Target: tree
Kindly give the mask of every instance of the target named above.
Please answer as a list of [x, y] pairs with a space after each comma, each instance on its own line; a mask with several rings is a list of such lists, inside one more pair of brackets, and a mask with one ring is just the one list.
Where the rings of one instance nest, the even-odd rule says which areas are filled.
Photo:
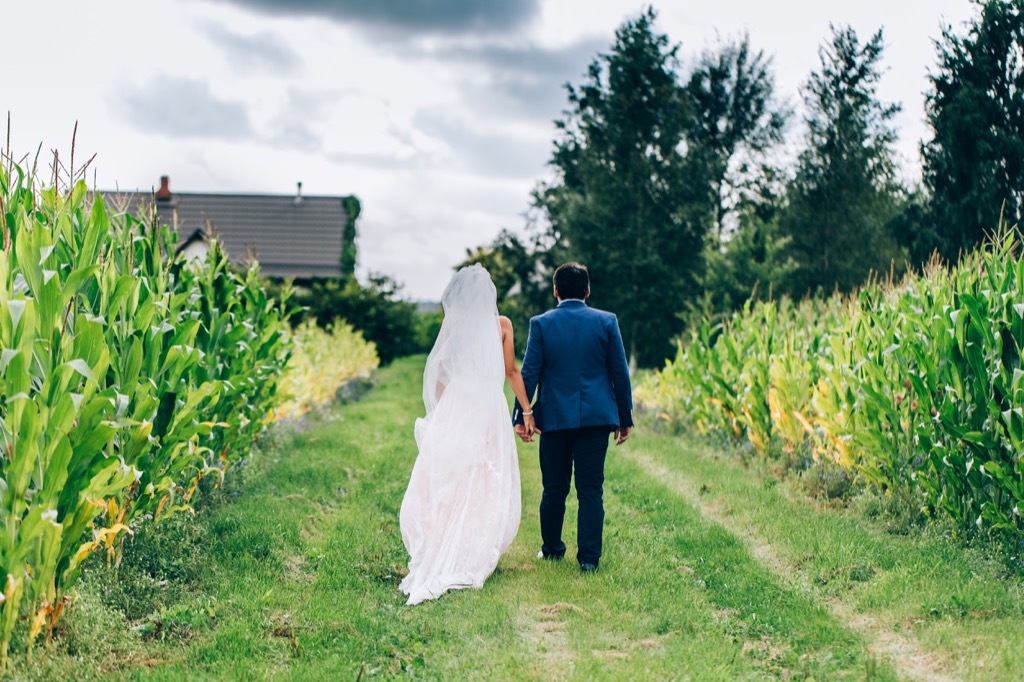
[[687, 326], [698, 325], [703, 318], [713, 319], [724, 316], [741, 307], [751, 298], [766, 300], [785, 284], [796, 269], [796, 264], [789, 252], [790, 238], [782, 234], [779, 223], [783, 200], [776, 175], [779, 171], [765, 167], [762, 174], [752, 184], [749, 197], [741, 201], [736, 218], [737, 226], [727, 239], [721, 240], [709, 235], [706, 256], [706, 267], [702, 282], [704, 292], [700, 298], [688, 305]]
[[569, 108], [556, 124], [560, 133], [550, 163], [557, 176], [534, 191], [534, 202], [548, 220], [551, 237], [590, 269], [594, 305], [617, 312], [628, 354], [644, 366], [658, 364], [672, 352], [670, 341], [683, 327], [678, 314], [696, 291], [712, 191], [699, 166], [685, 156], [683, 143], [690, 114], [688, 97], [676, 74], [678, 46], [670, 46], [667, 36], [654, 33], [655, 12], [651, 9], [620, 26], [610, 52], [598, 56], [589, 67], [586, 82], [578, 88], [567, 84]]
[[927, 264], [936, 252], [937, 246], [942, 240], [932, 215], [929, 191], [920, 184], [904, 189], [897, 213], [890, 225], [891, 232], [895, 240], [905, 250], [908, 264], [918, 268]]
[[862, 45], [852, 27], [832, 28], [832, 39], [820, 49], [821, 70], [812, 74], [804, 88], [806, 144], [798, 159], [795, 175], [787, 190], [788, 204], [781, 217], [782, 232], [791, 239], [790, 252], [798, 267], [791, 277], [790, 292], [797, 296], [819, 289], [849, 291], [864, 282], [871, 272], [888, 272], [894, 261], [902, 263], [902, 253], [891, 233], [890, 224], [897, 215], [903, 190], [897, 182], [893, 148], [897, 135], [890, 122], [900, 108], [898, 104], [883, 104], [877, 99], [876, 88], [882, 72], [880, 66], [883, 49], [883, 34], [881, 29]]
[[692, 127], [687, 136], [691, 154], [699, 156], [705, 162], [714, 203], [713, 232], [720, 239], [727, 237], [728, 225], [736, 229], [742, 202], [755, 200], [758, 181], [771, 170], [768, 158], [770, 152], [784, 141], [784, 132], [791, 112], [775, 101], [771, 58], [751, 47], [749, 35], [744, 35], [738, 42], [722, 44], [717, 51], [707, 51], [700, 58], [689, 79], [687, 90], [692, 103], [693, 118]]
[[936, 232], [935, 246], [945, 258], [956, 260], [959, 253], [983, 241], [986, 231], [997, 229], [1001, 211], [1009, 225], [1020, 222], [1024, 206], [1024, 48], [1024, 0], [973, 0], [981, 10], [964, 37], [955, 34], [950, 26], [944, 29], [941, 40], [936, 42], [939, 63], [937, 73], [930, 76], [931, 90], [926, 99], [927, 116], [933, 138], [922, 146], [924, 180], [931, 197], [930, 213]]
[[754, 51], [746, 34], [739, 41], [723, 43], [714, 51], [704, 52], [692, 72], [687, 87], [693, 110], [692, 125], [687, 137], [688, 153], [704, 162], [713, 204], [705, 255], [706, 268], [701, 281], [703, 292], [699, 300], [688, 303], [690, 323], [700, 317], [714, 317], [735, 310], [754, 294], [765, 296], [794, 269], [792, 261], [784, 252], [790, 240], [779, 234], [778, 214], [783, 186], [780, 171], [774, 162], [773, 153], [784, 141], [784, 132], [792, 112], [776, 101], [771, 59], [761, 51]]

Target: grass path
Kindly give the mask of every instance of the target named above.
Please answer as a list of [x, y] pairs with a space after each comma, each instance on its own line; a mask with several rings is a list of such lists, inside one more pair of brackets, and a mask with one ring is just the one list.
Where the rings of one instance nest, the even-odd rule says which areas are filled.
[[397, 586], [406, 559], [397, 524], [398, 509], [416, 453], [412, 438], [413, 420], [423, 412], [418, 389], [423, 358], [412, 358], [381, 371], [376, 388], [358, 403], [338, 408], [251, 475], [236, 500], [214, 507], [204, 520], [210, 540], [207, 585], [215, 608], [185, 643], [159, 643], [148, 665], [122, 671], [126, 678], [149, 680], [234, 679], [362, 680], [395, 678], [532, 680], [735, 679], [1016, 679], [1024, 668], [1019, 589], [992, 577], [993, 565], [944, 542], [890, 537], [854, 515], [817, 509], [782, 486], [771, 487], [730, 460], [672, 437], [643, 433], [609, 456], [606, 481], [606, 554], [597, 575], [582, 576], [573, 561], [552, 563], [537, 561], [540, 481], [535, 445], [520, 445], [524, 517], [517, 540], [483, 590], [458, 591], [417, 607], [407, 608]]
[[[876, 615], [856, 612], [844, 601], [831, 594], [825, 594], [815, 588], [813, 582], [797, 561], [790, 560], [763, 537], [744, 523], [750, 519], [736, 515], [733, 509], [727, 505], [731, 498], [709, 498], [707, 485], [698, 490], [693, 481], [677, 474], [643, 452], [634, 451], [631, 456], [648, 474], [670, 482], [671, 489], [694, 505], [704, 517], [717, 523], [744, 541], [751, 555], [778, 577], [796, 587], [813, 593], [835, 619], [861, 635], [870, 651], [890, 660], [902, 677], [915, 680], [931, 680], [944, 682], [954, 679], [945, 673], [948, 666], [942, 656], [924, 651], [915, 640], [893, 629]], [[859, 568], [868, 576], [867, 564], [856, 564], [832, 573], [838, 574]], [[809, 535], [817, 533], [816, 523], [806, 527]], [[819, 577], [818, 584], [828, 584]]]
[[1020, 581], [1002, 578], [1004, 568], [978, 551], [970, 551], [942, 537], [900, 537], [886, 533], [855, 512], [818, 507], [793, 486], [776, 485], [742, 469], [736, 461], [710, 449], [668, 436], [650, 435], [630, 451], [627, 457], [645, 472], [666, 482], [674, 491], [747, 544], [752, 554], [783, 579], [814, 596], [815, 601], [825, 605], [836, 619], [861, 634], [869, 650], [892, 661], [902, 676], [911, 679], [1020, 680], [1024, 674], [1024, 613]]

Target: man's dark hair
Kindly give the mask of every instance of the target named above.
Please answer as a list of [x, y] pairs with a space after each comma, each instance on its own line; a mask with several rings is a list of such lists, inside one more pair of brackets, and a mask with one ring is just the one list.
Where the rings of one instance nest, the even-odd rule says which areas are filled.
[[570, 262], [557, 267], [553, 277], [553, 283], [560, 299], [584, 299], [589, 289], [589, 273], [585, 266], [576, 262]]

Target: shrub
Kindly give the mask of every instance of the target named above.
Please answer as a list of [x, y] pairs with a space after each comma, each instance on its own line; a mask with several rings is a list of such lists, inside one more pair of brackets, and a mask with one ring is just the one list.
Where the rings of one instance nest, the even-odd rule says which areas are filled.
[[365, 286], [352, 277], [345, 279], [322, 279], [313, 281], [309, 288], [297, 294], [294, 300], [301, 308], [292, 315], [292, 324], [297, 326], [306, 319], [313, 319], [321, 328], [330, 329], [339, 318], [362, 333], [363, 337], [375, 345], [381, 363], [388, 364], [394, 359], [424, 351], [422, 336], [415, 304], [400, 298], [400, 286], [387, 276], [373, 275]]
[[378, 363], [375, 346], [365, 341], [360, 332], [355, 331], [351, 326], [339, 320], [327, 331], [321, 329], [310, 319], [295, 328], [293, 335], [293, 351], [280, 386], [282, 394], [287, 398], [271, 414], [271, 418], [277, 420], [297, 420], [315, 408], [333, 402], [339, 393], [349, 382], [367, 379]]

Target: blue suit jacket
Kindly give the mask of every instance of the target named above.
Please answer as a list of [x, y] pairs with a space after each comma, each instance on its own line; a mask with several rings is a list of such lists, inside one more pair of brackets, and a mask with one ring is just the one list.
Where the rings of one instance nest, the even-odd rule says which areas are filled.
[[[607, 426], [611, 428], [633, 427], [631, 387], [623, 344], [616, 316], [610, 313], [590, 308], [582, 300], [565, 300], [558, 307], [531, 319], [527, 348], [521, 371], [528, 397], [538, 393], [533, 409], [537, 428], [543, 431], [554, 431], [591, 426]], [[517, 401], [513, 414], [513, 423], [522, 423], [522, 409]]]

